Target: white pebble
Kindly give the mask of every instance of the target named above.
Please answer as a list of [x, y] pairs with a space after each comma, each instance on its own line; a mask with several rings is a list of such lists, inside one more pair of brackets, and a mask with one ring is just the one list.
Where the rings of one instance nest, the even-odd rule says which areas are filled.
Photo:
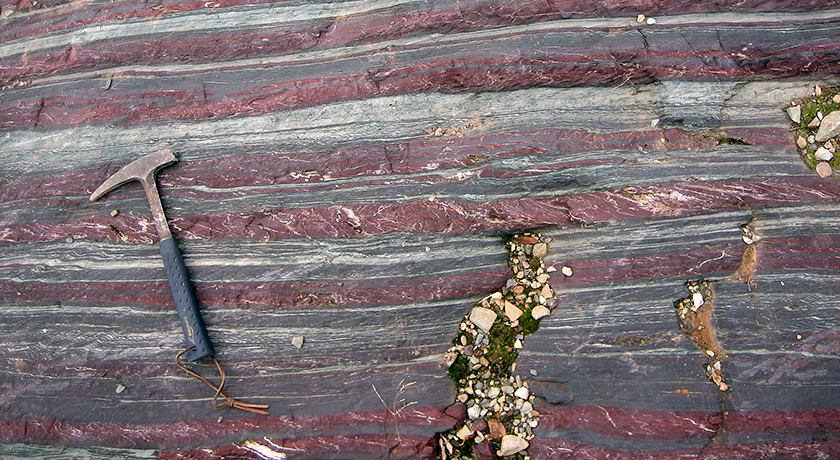
[[692, 300], [694, 304], [694, 309], [695, 311], [699, 308], [704, 304], [704, 299], [702, 294], [698, 292], [694, 292], [692, 296]]

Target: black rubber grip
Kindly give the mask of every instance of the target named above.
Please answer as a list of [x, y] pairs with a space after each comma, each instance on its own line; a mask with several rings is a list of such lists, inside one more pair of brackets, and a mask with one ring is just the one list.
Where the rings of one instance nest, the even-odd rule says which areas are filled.
[[181, 324], [187, 346], [196, 348], [187, 353], [188, 361], [194, 361], [214, 354], [214, 350], [210, 341], [200, 312], [198, 308], [191, 282], [176, 241], [171, 237], [160, 241], [160, 248], [166, 273], [175, 305]]

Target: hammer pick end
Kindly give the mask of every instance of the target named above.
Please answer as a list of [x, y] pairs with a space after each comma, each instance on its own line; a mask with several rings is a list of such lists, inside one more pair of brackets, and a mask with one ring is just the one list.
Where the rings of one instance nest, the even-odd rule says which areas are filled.
[[179, 161], [170, 149], [164, 149], [142, 157], [130, 163], [122, 168], [116, 173], [110, 177], [91, 194], [90, 201], [95, 201], [114, 189], [133, 180], [143, 181], [150, 177], [153, 181], [153, 176], [159, 169]]

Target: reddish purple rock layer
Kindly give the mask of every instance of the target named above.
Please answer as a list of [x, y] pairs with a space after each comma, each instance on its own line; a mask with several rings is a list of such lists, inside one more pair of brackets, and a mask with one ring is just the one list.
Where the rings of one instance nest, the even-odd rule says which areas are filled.
[[[840, 431], [840, 412], [833, 409], [739, 413], [667, 412], [631, 410], [609, 407], [578, 406], [578, 407], [540, 409], [543, 416], [540, 428], [555, 433], [553, 438], [536, 437], [529, 452], [536, 458], [688, 459], [703, 455], [740, 459], [757, 458], [755, 455], [790, 458], [809, 458], [813, 456], [832, 456], [840, 454], [840, 441], [798, 441], [802, 434], [817, 430], [827, 433]], [[338, 454], [345, 458], [388, 455], [416, 459], [434, 458], [434, 443], [427, 438], [414, 435], [362, 435], [342, 434], [366, 428], [389, 431], [393, 429], [394, 417], [386, 410], [320, 417], [267, 417], [259, 419], [212, 422], [183, 422], [176, 424], [135, 425], [99, 423], [77, 424], [48, 419], [24, 422], [7, 422], [0, 424], [0, 441], [80, 445], [95, 443], [122, 446], [152, 446], [182, 444], [204, 444], [214, 439], [234, 437], [243, 432], [254, 433], [253, 440], [220, 445], [211, 448], [160, 451], [155, 455], [165, 459], [263, 458], [266, 453], [283, 453], [290, 458], [311, 458]], [[655, 442], [664, 444], [695, 439], [702, 443], [703, 447], [654, 452], [637, 452], [582, 444], [563, 439], [567, 430], [584, 430], [605, 438]], [[403, 431], [410, 431], [412, 427], [445, 428], [453, 421], [439, 408], [413, 408], [399, 416], [397, 422]], [[756, 438], [751, 442], [732, 444], [726, 438]], [[773, 432], [776, 441], [765, 440], [767, 432]], [[312, 437], [313, 432], [326, 434]]]
[[[482, 35], [425, 42], [404, 42], [415, 33], [452, 32], [452, 11], [431, 17], [425, 12], [389, 11], [384, 17], [358, 18], [349, 24], [331, 18], [324, 24], [293, 25], [291, 30], [242, 29], [228, 34], [221, 44], [212, 29], [204, 33], [165, 33], [87, 42], [0, 56], [0, 84], [7, 89], [0, 97], [0, 130], [27, 129], [56, 129], [90, 123], [123, 126], [236, 117], [349, 100], [432, 91], [453, 92], [499, 91], [532, 87], [560, 87], [640, 83], [689, 78], [693, 80], [756, 80], [809, 74], [822, 77], [840, 71], [836, 19], [803, 19], [793, 32], [757, 17], [752, 23], [715, 25], [689, 22], [664, 26], [621, 24], [565, 27], [562, 21], [534, 30], [494, 31], [480, 20], [475, 27], [488, 27]], [[553, 17], [540, 9], [524, 9], [512, 23], [542, 22]], [[324, 52], [301, 60], [291, 61], [277, 57], [311, 48]], [[410, 27], [382, 32], [377, 28], [393, 29], [392, 23], [408, 23], [416, 19], [417, 32]], [[355, 44], [384, 42], [383, 48], [343, 48]], [[498, 22], [510, 23], [509, 14], [500, 13]], [[154, 78], [156, 85], [137, 83]], [[51, 33], [37, 28], [31, 33]], [[456, 15], [464, 16], [461, 5]]]

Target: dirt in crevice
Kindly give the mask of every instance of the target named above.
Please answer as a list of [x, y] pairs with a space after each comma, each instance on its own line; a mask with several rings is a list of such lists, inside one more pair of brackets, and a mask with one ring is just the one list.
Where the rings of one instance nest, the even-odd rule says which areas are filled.
[[747, 245], [743, 253], [740, 265], [732, 277], [736, 279], [748, 284], [753, 288], [755, 284], [753, 278], [757, 257], [757, 249], [760, 237], [755, 234], [750, 223], [741, 226], [742, 234], [742, 241]]
[[707, 377], [718, 386], [721, 391], [727, 391], [729, 387], [724, 380], [722, 364], [725, 352], [717, 339], [716, 333], [712, 322], [713, 303], [714, 295], [711, 282], [704, 280], [690, 281], [684, 284], [691, 294], [687, 297], [677, 300], [674, 305], [676, 310], [680, 329], [687, 336], [702, 350], [708, 361], [705, 367]]

